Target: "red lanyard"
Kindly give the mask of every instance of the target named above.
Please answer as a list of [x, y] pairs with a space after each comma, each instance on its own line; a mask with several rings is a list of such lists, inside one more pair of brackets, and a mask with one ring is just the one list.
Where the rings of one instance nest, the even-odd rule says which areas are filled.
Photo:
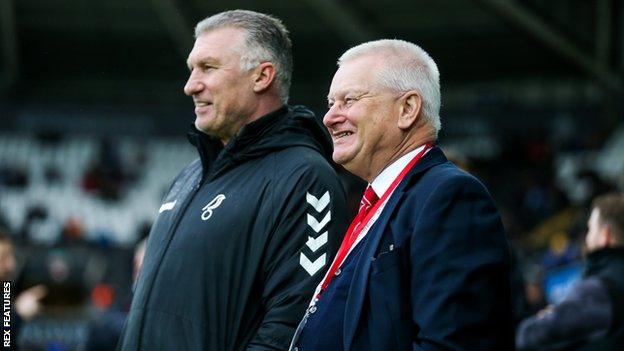
[[352, 221], [345, 235], [342, 243], [334, 260], [321, 285], [321, 289], [317, 297], [324, 291], [331, 281], [340, 265], [343, 263], [359, 235], [377, 211], [392, 193], [405, 176], [411, 169], [433, 145], [432, 143], [427, 143], [423, 148], [403, 169], [398, 176], [397, 176], [383, 195], [367, 213], [365, 217], [360, 221], [358, 221], [358, 216]]

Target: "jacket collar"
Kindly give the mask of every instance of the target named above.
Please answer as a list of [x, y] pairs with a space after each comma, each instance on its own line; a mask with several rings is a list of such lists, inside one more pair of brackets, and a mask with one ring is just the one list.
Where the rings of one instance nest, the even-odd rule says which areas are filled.
[[424, 173], [432, 167], [447, 162], [447, 159], [441, 149], [436, 146], [426, 153], [420, 161], [413, 166], [406, 176], [399, 184], [390, 197], [380, 216], [367, 233], [367, 237], [364, 243], [365, 246], [355, 268], [354, 275], [349, 291], [345, 309], [344, 331], [344, 350], [350, 350], [353, 342], [360, 317], [367, 288], [371, 265], [371, 260], [377, 250], [386, 227], [388, 226], [389, 219], [405, 193], [406, 188], [420, 179]]
[[248, 150], [253, 147], [256, 141], [263, 136], [279, 123], [279, 120], [287, 116], [288, 107], [284, 105], [278, 109], [263, 116], [256, 120], [244, 125], [236, 135], [230, 139], [228, 143], [224, 146], [218, 138], [209, 135], [199, 130], [192, 123], [187, 136], [189, 142], [197, 148], [201, 160], [202, 168], [202, 180], [206, 178], [209, 174], [214, 174], [225, 168], [234, 161], [234, 162]]

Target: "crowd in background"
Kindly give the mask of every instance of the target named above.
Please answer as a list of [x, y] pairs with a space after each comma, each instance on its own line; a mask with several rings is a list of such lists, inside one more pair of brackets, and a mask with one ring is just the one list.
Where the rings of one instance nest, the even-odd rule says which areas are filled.
[[[516, 323], [536, 313], [549, 304], [558, 302], [581, 273], [580, 263], [584, 254], [584, 242], [591, 201], [599, 195], [623, 190], [624, 172], [616, 176], [604, 174], [590, 164], [580, 165], [573, 175], [573, 194], [561, 184], [558, 174], [562, 154], [599, 153], [615, 129], [602, 132], [579, 134], [563, 140], [545, 132], [498, 139], [498, 153], [488, 158], [466, 157], [459, 148], [447, 147], [449, 157], [462, 168], [474, 174], [486, 184], [499, 207], [512, 249], [514, 275], [512, 279]], [[0, 249], [0, 265], [5, 278], [14, 280], [14, 297], [23, 300], [15, 306], [19, 321], [20, 345], [25, 349], [69, 350], [79, 348], [97, 350], [112, 349], [122, 325], [131, 296], [133, 280], [140, 264], [144, 240], [149, 232], [149, 225], [138, 226], [132, 245], [120, 245], [111, 240], [87, 239], [81, 217], [71, 217], [59, 226], [57, 239], [53, 243], [43, 244], [32, 241], [37, 221], [50, 215], [50, 209], [34, 202], [24, 214], [22, 225], [13, 229], [0, 211], [0, 244], [13, 242], [9, 250]], [[98, 152], [84, 172], [79, 186], [83, 192], [113, 205], [127, 195], [127, 191], [142, 175], [140, 166], [150, 157], [149, 150], [140, 153], [131, 164], [124, 162], [114, 139], [102, 139]], [[2, 199], [2, 189], [20, 189], [28, 185], [29, 173], [19, 165], [6, 162], [0, 165], [0, 203]], [[345, 172], [341, 172], [353, 214], [365, 185]], [[48, 183], [63, 182], [62, 172], [52, 167], [44, 171]], [[624, 168], [624, 155], [620, 162]]]

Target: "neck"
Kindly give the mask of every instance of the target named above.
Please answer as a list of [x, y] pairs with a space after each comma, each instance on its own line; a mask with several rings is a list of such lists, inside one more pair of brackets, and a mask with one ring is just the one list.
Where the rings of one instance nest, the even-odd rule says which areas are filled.
[[[235, 134], [237, 134], [245, 125], [257, 120], [266, 115], [272, 112], [277, 110], [284, 105], [279, 97], [272, 98], [268, 98], [258, 100], [255, 106], [253, 111], [248, 118], [244, 119], [240, 126]], [[231, 135], [220, 139], [225, 146], [234, 135]]]
[[429, 133], [419, 133], [422, 135], [415, 135], [411, 138], [405, 138], [391, 150], [381, 157], [371, 160], [370, 165], [363, 173], [360, 177], [371, 183], [385, 169], [399, 159], [410, 152], [428, 143], [435, 141], [435, 138]]
[[262, 99], [258, 101], [255, 111], [252, 113], [246, 123], [246, 124], [254, 121], [278, 109], [284, 105], [281, 100], [277, 97], [269, 98], [267, 97], [266, 99]]

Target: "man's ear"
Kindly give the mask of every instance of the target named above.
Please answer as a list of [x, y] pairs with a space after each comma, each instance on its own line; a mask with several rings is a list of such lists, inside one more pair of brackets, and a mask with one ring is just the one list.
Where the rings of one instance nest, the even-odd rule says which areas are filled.
[[399, 98], [398, 102], [400, 103], [399, 112], [398, 127], [403, 130], [409, 129], [416, 124], [420, 117], [420, 113], [422, 106], [422, 101], [421, 97], [419, 93], [415, 91], [409, 91]]
[[259, 66], [255, 68], [253, 76], [253, 88], [254, 92], [259, 93], [269, 88], [271, 84], [275, 79], [276, 71], [275, 66], [270, 62], [262, 62]]

